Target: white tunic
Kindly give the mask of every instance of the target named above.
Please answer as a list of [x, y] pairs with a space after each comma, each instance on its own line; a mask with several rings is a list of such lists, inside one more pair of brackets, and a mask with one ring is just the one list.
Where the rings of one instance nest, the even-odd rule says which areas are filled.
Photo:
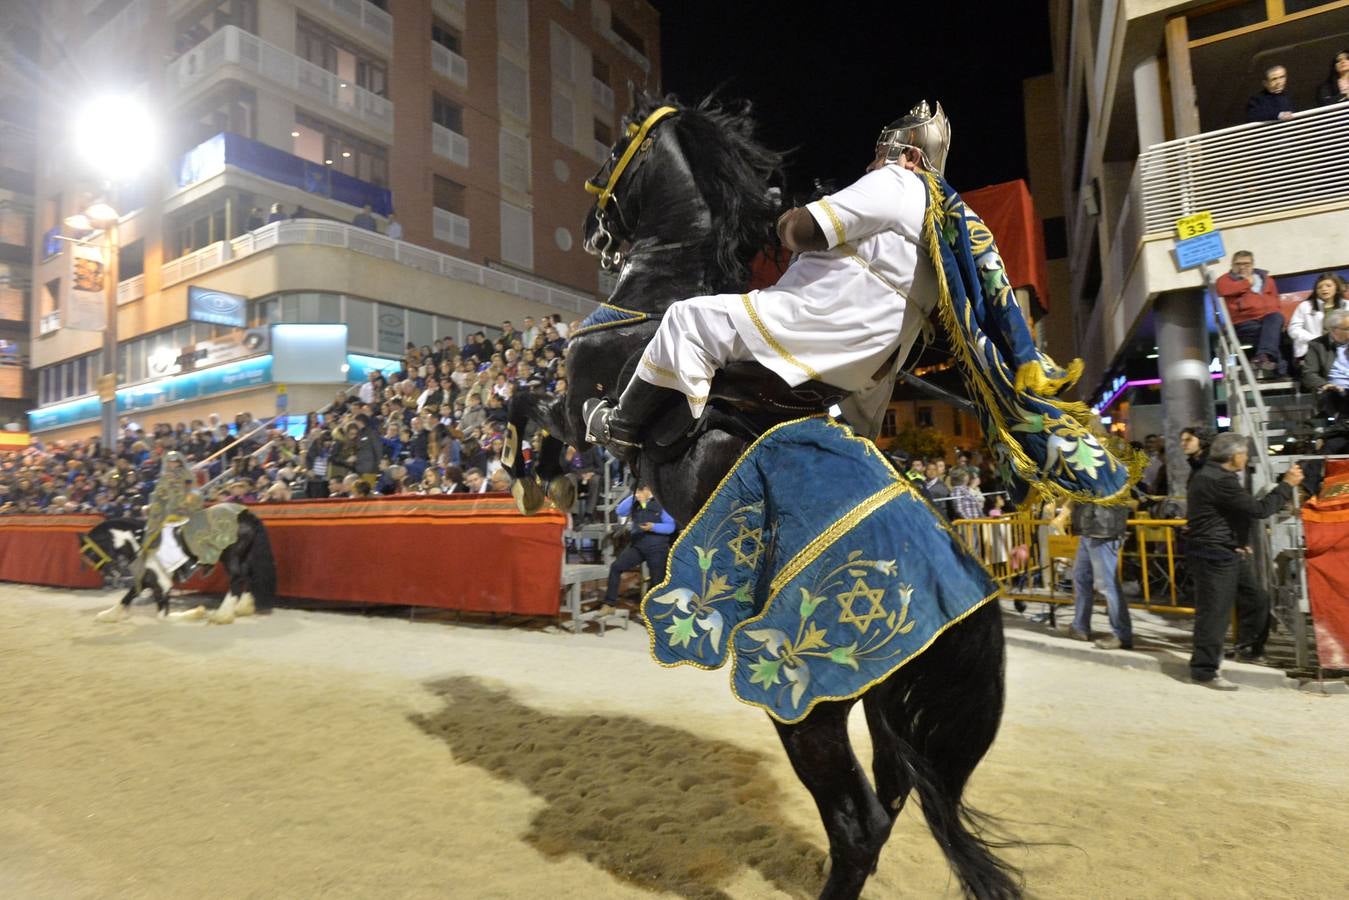
[[[920, 238], [928, 197], [921, 177], [896, 165], [889, 165], [862, 177], [848, 188], [806, 206], [824, 234], [829, 250], [799, 254], [775, 286], [748, 293], [698, 297], [675, 303], [667, 311], [638, 368], [637, 376], [651, 383], [685, 392], [695, 417], [701, 414], [714, 372], [728, 361], [754, 359], [794, 386], [814, 379], [852, 392], [885, 393], [877, 407], [883, 409], [896, 366], [903, 363], [936, 300], [936, 277]], [[897, 364], [873, 378], [898, 347]]]

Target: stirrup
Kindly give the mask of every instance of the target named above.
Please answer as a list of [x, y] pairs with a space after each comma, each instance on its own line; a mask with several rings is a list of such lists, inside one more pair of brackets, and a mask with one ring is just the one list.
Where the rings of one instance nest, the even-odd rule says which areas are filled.
[[591, 398], [583, 403], [583, 413], [586, 429], [585, 439], [592, 443], [606, 446], [639, 449], [641, 444], [614, 437], [611, 433], [611, 420], [616, 408], [606, 400], [599, 398]]

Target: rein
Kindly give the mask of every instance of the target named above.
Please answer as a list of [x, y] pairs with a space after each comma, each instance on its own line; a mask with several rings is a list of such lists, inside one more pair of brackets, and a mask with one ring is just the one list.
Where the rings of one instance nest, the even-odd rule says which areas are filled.
[[[584, 186], [587, 192], [596, 196], [596, 233], [585, 242], [585, 249], [589, 252], [600, 256], [603, 268], [610, 271], [621, 267], [622, 255], [615, 246], [618, 242], [605, 223], [609, 201], [615, 198], [618, 184], [629, 165], [636, 160], [638, 167], [653, 143], [648, 134], [654, 126], [662, 120], [679, 112], [673, 106], [662, 106], [646, 117], [640, 125], [633, 123], [627, 127], [628, 145], [601, 185], [593, 179], [587, 180]], [[621, 224], [622, 216], [621, 207], [616, 202], [615, 206]]]

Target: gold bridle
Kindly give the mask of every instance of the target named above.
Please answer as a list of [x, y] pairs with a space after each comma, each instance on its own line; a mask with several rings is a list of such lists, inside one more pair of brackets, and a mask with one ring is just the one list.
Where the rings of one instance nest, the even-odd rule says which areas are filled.
[[[592, 179], [586, 181], [584, 187], [587, 192], [596, 196], [596, 229], [594, 234], [587, 239], [584, 246], [588, 252], [599, 256], [603, 267], [608, 271], [621, 267], [622, 257], [615, 244], [621, 244], [605, 225], [605, 212], [611, 198], [615, 196], [620, 179], [631, 164], [651, 148], [653, 141], [649, 136], [651, 129], [662, 120], [679, 112], [673, 106], [663, 106], [650, 113], [640, 124], [630, 123], [625, 130], [629, 143], [601, 185]], [[619, 218], [622, 226], [620, 209]]]

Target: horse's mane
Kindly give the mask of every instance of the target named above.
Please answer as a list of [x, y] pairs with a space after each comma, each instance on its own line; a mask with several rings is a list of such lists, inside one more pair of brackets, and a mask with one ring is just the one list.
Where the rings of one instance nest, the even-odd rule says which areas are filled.
[[680, 110], [670, 121], [698, 188], [711, 211], [714, 257], [722, 282], [714, 286], [718, 290], [742, 290], [749, 278], [749, 264], [755, 255], [773, 241], [773, 226], [779, 209], [776, 201], [769, 194], [770, 181], [779, 175], [783, 156], [756, 141], [750, 102], [722, 103], [713, 93], [694, 106], [683, 105], [673, 94], [660, 98], [642, 94], [637, 97], [630, 119], [639, 122], [660, 106], [668, 105]]

